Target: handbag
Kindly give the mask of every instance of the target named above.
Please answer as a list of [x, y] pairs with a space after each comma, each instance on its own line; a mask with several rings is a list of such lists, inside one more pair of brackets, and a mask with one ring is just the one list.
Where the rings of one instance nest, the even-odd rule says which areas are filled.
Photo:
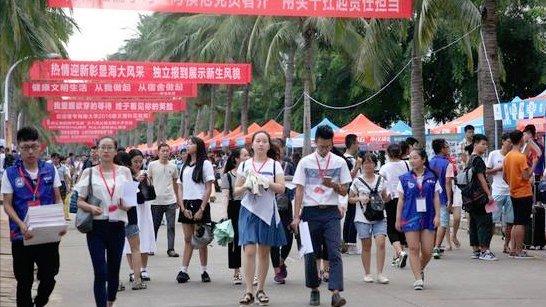
[[[86, 211], [78, 207], [76, 215], [75, 224], [76, 228], [82, 233], [90, 233], [93, 229], [93, 215], [89, 212]], [[98, 198], [93, 195], [92, 180], [92, 167], [90, 170], [89, 178], [88, 191], [88, 195], [85, 201], [89, 204], [95, 206], [100, 207], [102, 203], [102, 200]]]
[[146, 179], [142, 181], [139, 185], [139, 189], [143, 196], [145, 201], [149, 201], [157, 199], [156, 198], [156, 194], [154, 186], [150, 184], [147, 178]]

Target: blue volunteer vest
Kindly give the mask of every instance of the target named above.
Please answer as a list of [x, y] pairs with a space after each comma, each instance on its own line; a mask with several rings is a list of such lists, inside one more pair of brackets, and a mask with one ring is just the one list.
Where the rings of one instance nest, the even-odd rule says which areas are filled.
[[440, 178], [438, 178], [442, 191], [439, 196], [441, 205], [446, 206], [448, 202], [446, 187], [446, 175], [447, 167], [449, 166], [450, 162], [447, 157], [438, 155], [436, 155], [429, 161], [430, 167], [436, 174]]
[[[402, 222], [411, 224], [415, 223], [419, 223], [419, 229], [434, 229], [434, 224], [433, 222], [435, 214], [434, 201], [435, 187], [437, 179], [434, 173], [426, 168], [424, 175], [422, 196], [418, 186], [415, 173], [411, 171], [399, 177], [404, 193], [404, 203], [402, 213]], [[416, 203], [417, 197], [424, 196], [426, 200], [426, 212], [417, 212]]]
[[[26, 216], [28, 208], [28, 202], [33, 200], [33, 193], [25, 184], [25, 179], [21, 178], [20, 172], [22, 172], [27, 181], [31, 184], [33, 188], [35, 187], [28, 173], [24, 168], [22, 160], [17, 160], [14, 165], [6, 169], [8, 179], [13, 189], [13, 199], [12, 204], [16, 213], [21, 220], [24, 220]], [[49, 205], [55, 203], [54, 183], [55, 171], [53, 164], [47, 163], [39, 159], [38, 164], [39, 170], [38, 177], [40, 181], [40, 185], [37, 193], [37, 197], [40, 201], [41, 205]], [[10, 219], [9, 223], [10, 229], [10, 236], [12, 241], [22, 240], [23, 236], [18, 225]]]

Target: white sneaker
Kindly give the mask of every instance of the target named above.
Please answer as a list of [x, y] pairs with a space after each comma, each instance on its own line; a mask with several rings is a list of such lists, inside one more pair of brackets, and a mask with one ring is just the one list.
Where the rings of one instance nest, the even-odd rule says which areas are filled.
[[241, 285], [242, 283], [242, 277], [240, 273], [238, 273], [233, 276], [233, 285]]
[[373, 283], [374, 281], [374, 280], [371, 274], [365, 274], [364, 278], [364, 282], [367, 283]]
[[424, 286], [424, 283], [422, 279], [419, 279], [415, 281], [413, 285], [414, 290], [423, 290]]
[[378, 274], [377, 278], [377, 282], [381, 284], [388, 284], [390, 282], [388, 278], [382, 274]]
[[480, 260], [491, 261], [496, 261], [499, 259], [490, 251], [488, 250], [482, 253], [481, 253], [479, 258]]

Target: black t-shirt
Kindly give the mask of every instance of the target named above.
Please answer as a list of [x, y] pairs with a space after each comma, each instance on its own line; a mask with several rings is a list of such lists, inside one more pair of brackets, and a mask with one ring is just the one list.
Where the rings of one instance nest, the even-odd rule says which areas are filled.
[[[473, 171], [473, 183], [475, 191], [479, 191], [483, 193], [485, 192], [482, 187], [480, 182], [477, 177], [478, 174], [483, 174], [487, 182], [486, 169], [486, 165], [482, 157], [473, 154], [470, 158], [472, 162], [471, 163]], [[475, 207], [473, 210], [474, 213], [481, 214], [486, 214], [485, 207], [485, 203], [484, 205], [479, 207]]]

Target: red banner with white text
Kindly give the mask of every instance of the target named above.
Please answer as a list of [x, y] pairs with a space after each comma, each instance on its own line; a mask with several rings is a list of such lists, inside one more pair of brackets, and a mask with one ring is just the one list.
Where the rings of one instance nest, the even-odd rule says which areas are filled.
[[131, 129], [136, 127], [138, 123], [136, 120], [73, 120], [65, 120], [45, 119], [41, 122], [43, 127], [53, 130], [78, 130], [97, 129], [101, 128], [108, 129], [116, 129], [120, 130], [127, 129]]
[[118, 61], [84, 61], [56, 60], [49, 60], [35, 61], [29, 71], [30, 79], [35, 80], [91, 80], [110, 81], [171, 82], [205, 84], [249, 84], [252, 80], [252, 69], [251, 64], [205, 63], [148, 62]]
[[133, 10], [141, 10], [163, 12], [195, 13], [214, 14], [245, 15], [292, 16], [358, 18], [400, 18], [411, 19], [412, 5], [412, 0], [115, 0], [48, 0], [49, 7], [110, 9]]
[[116, 112], [181, 112], [186, 110], [186, 100], [172, 101], [143, 101], [136, 99], [134, 100], [121, 101], [105, 100], [47, 100], [47, 111], [56, 113], [79, 112], [97, 112], [101, 111]]
[[59, 136], [55, 137], [55, 141], [60, 144], [71, 144], [75, 143], [80, 144], [86, 144], [90, 145], [94, 143], [101, 136], [71, 136], [61, 135], [63, 136]]
[[32, 97], [59, 97], [63, 96], [80, 97], [177, 97], [197, 97], [197, 84], [186, 84], [178, 82], [175, 83], [171, 82], [80, 82], [74, 83], [51, 81], [32, 81], [30, 82], [23, 82], [22, 89], [24, 95]]

